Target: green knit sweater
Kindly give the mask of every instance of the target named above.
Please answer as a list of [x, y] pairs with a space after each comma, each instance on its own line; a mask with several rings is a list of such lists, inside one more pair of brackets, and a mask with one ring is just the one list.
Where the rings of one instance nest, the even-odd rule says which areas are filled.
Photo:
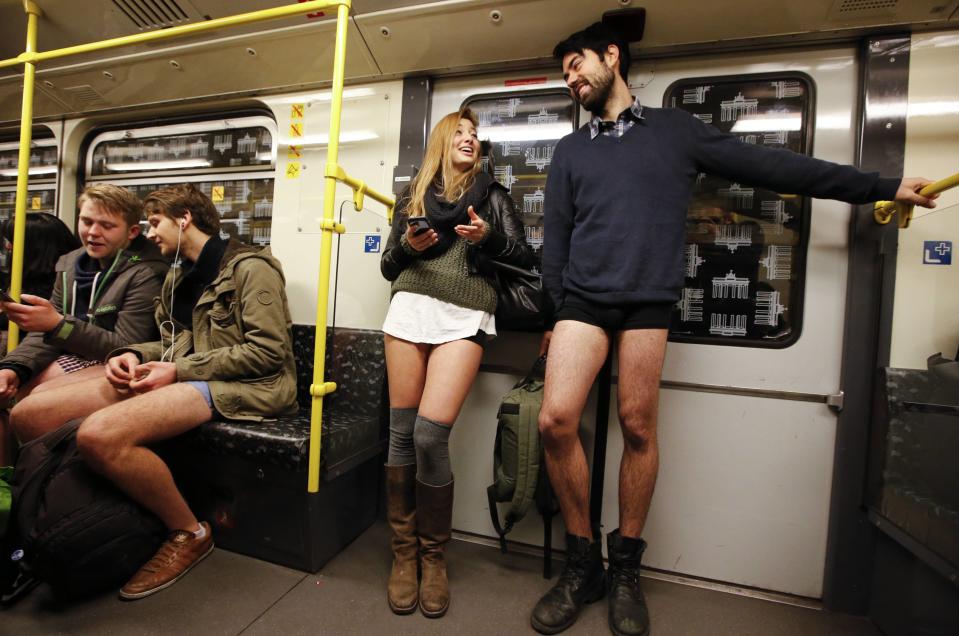
[[[491, 313], [495, 313], [497, 302], [497, 294], [492, 284], [483, 276], [469, 274], [467, 263], [467, 241], [459, 237], [445, 253], [433, 259], [417, 259], [400, 273], [392, 283], [391, 295], [401, 291], [426, 295], [462, 307]], [[411, 251], [404, 238], [402, 245], [405, 250]]]

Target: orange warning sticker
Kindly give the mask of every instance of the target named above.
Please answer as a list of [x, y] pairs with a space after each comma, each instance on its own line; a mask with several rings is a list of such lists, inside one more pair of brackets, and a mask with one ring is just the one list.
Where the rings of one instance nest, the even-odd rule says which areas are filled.
[[40, 196], [33, 196], [31, 199], [31, 210], [40, 210], [42, 206], [42, 201]]
[[548, 81], [546, 76], [540, 76], [538, 77], [530, 77], [507, 80], [504, 82], [504, 86], [509, 87], [523, 86], [527, 85], [544, 84]]
[[304, 104], [293, 104], [291, 107], [291, 121], [302, 120], [304, 115]]
[[287, 159], [299, 159], [302, 154], [302, 146], [294, 145], [289, 145], [287, 151]]
[[213, 202], [222, 202], [224, 199], [224, 186], [212, 186], [211, 198]]
[[286, 174], [286, 178], [291, 179], [297, 179], [299, 176], [301, 166], [299, 161], [291, 161], [287, 163]]
[[290, 123], [290, 137], [303, 137], [303, 123]]

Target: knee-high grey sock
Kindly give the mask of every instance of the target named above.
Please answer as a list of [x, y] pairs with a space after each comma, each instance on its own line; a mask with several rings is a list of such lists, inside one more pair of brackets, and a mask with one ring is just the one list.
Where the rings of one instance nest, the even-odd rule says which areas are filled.
[[451, 431], [451, 426], [417, 415], [413, 435], [416, 453], [417, 471], [417, 479], [424, 484], [435, 486], [442, 486], [448, 484], [452, 479], [448, 442]]
[[402, 409], [390, 409], [390, 421], [389, 426], [390, 434], [387, 464], [393, 466], [409, 465], [416, 463], [413, 435], [417, 411], [417, 407]]

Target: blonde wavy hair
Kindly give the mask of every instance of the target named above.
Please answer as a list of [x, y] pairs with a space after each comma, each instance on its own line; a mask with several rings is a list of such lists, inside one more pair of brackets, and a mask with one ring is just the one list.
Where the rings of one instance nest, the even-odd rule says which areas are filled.
[[446, 115], [436, 125], [430, 134], [421, 169], [411, 183], [410, 203], [407, 208], [410, 217], [425, 216], [424, 200], [427, 190], [435, 184], [441, 189], [441, 195], [446, 201], [453, 202], [458, 201], [472, 186], [476, 175], [481, 169], [480, 153], [477, 153], [473, 167], [463, 172], [455, 168], [449, 151], [460, 120], [465, 119], [473, 123], [474, 127], [478, 126], [478, 118], [469, 108]]

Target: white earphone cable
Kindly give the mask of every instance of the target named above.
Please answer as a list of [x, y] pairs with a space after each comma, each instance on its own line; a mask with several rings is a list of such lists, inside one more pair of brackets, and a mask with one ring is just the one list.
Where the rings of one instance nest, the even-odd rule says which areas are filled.
[[161, 362], [167, 361], [167, 356], [172, 363], [175, 343], [175, 320], [173, 316], [174, 293], [176, 282], [176, 276], [177, 270], [180, 266], [179, 261], [179, 256], [184, 222], [181, 221], [178, 226], [178, 231], [177, 246], [175, 256], [172, 265], [173, 270], [170, 290], [169, 311], [169, 320], [164, 321], [160, 324], [161, 348], [163, 345], [163, 329], [165, 325], [168, 325], [171, 332], [171, 339], [169, 347], [165, 349], [161, 355]]

